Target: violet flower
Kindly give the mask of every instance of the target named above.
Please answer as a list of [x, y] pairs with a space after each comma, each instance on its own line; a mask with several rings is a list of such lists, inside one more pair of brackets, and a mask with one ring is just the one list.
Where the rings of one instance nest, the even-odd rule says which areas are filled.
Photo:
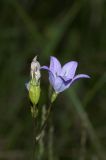
[[49, 79], [50, 83], [54, 89], [57, 94], [67, 89], [76, 81], [82, 78], [89, 78], [91, 77], [85, 74], [81, 74], [75, 75], [75, 74], [78, 64], [76, 61], [71, 61], [67, 63], [62, 67], [61, 66], [61, 65], [57, 58], [52, 56], [51, 55], [50, 63], [50, 67], [44, 66], [41, 67], [41, 69], [43, 69], [48, 70], [49, 74]]

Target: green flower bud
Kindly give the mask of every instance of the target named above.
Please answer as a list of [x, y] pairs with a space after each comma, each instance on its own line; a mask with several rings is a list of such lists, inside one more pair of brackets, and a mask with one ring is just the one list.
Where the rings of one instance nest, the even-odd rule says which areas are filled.
[[32, 79], [29, 83], [29, 97], [31, 101], [33, 104], [34, 105], [36, 105], [38, 103], [40, 96], [40, 86], [38, 83], [37, 84], [35, 79]]
[[56, 99], [58, 94], [55, 92], [54, 91], [51, 97], [51, 103], [53, 103]]

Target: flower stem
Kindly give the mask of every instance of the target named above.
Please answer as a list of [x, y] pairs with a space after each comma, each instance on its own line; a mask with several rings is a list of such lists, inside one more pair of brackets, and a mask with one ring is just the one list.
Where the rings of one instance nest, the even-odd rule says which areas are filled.
[[40, 138], [42, 133], [42, 132], [45, 128], [47, 124], [51, 111], [52, 107], [52, 103], [50, 103], [47, 113], [47, 115], [46, 119], [42, 125], [40, 130], [37, 136], [36, 137], [37, 142]]
[[[44, 156], [44, 148], [45, 150], [44, 142], [45, 130], [43, 130], [41, 134], [41, 137], [39, 141], [38, 142], [39, 147], [38, 160], [42, 160]], [[42, 106], [42, 111], [41, 120], [41, 124], [42, 126], [46, 118], [46, 106], [44, 106], [46, 105]]]
[[33, 118], [33, 160], [35, 159], [36, 151], [36, 144], [35, 137], [36, 127], [35, 122], [35, 118]]
[[49, 126], [48, 137], [48, 160], [53, 160], [54, 159], [53, 156], [53, 134], [54, 130], [52, 120], [52, 116], [49, 122]]
[[[38, 146], [36, 139], [36, 137], [38, 125], [37, 117], [34, 116], [34, 114], [32, 114], [33, 124], [33, 160], [36, 160], [37, 150], [37, 144]], [[35, 113], [37, 108], [34, 104], [33, 107], [33, 113]]]

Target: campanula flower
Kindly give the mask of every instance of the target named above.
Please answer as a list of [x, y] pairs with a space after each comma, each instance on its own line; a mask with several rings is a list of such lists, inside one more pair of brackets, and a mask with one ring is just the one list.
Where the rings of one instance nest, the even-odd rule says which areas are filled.
[[90, 78], [89, 76], [85, 74], [81, 74], [75, 75], [75, 74], [78, 64], [76, 61], [71, 61], [67, 63], [62, 67], [60, 63], [56, 57], [51, 56], [50, 63], [50, 67], [44, 66], [41, 67], [41, 69], [43, 69], [48, 70], [49, 74], [49, 79], [50, 83], [52, 86], [56, 94], [57, 92], [57, 94], [67, 89], [76, 81], [82, 78]]

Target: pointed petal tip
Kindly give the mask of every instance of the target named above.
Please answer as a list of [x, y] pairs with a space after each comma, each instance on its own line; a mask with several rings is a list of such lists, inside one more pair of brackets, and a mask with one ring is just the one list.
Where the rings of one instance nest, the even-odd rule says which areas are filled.
[[50, 56], [50, 58], [57, 58], [54, 56]]
[[75, 76], [73, 80], [74, 81], [75, 81], [82, 78], [92, 78], [88, 75], [84, 74], [79, 74]]
[[74, 63], [78, 65], [78, 62], [76, 61], [69, 61], [73, 63]]
[[50, 61], [52, 61], [60, 63], [60, 61], [56, 58], [58, 57], [52, 56], [50, 56]]
[[54, 56], [50, 56], [50, 60], [52, 61], [53, 60], [57, 60], [58, 62], [58, 59]]
[[55, 56], [50, 56], [50, 58], [54, 57]]
[[91, 76], [87, 75], [86, 74], [84, 78], [91, 78]]
[[71, 61], [71, 64], [72, 62], [75, 67], [76, 65], [76, 70], [78, 66], [78, 62], [76, 61]]
[[56, 57], [53, 56], [50, 56], [50, 60], [51, 60]]
[[59, 61], [56, 57], [52, 56], [51, 55], [50, 62], [50, 70], [55, 74], [57, 71], [58, 75], [61, 71], [61, 65]]
[[63, 66], [68, 65], [72, 67], [75, 67], [77, 70], [78, 62], [76, 61], [70, 61], [68, 62]]
[[40, 69], [44, 69], [49, 70], [49, 67], [47, 66], [43, 66], [41, 67], [40, 68]]
[[78, 62], [73, 60], [74, 61], [70, 61], [65, 64], [73, 64], [71, 63], [78, 65]]

